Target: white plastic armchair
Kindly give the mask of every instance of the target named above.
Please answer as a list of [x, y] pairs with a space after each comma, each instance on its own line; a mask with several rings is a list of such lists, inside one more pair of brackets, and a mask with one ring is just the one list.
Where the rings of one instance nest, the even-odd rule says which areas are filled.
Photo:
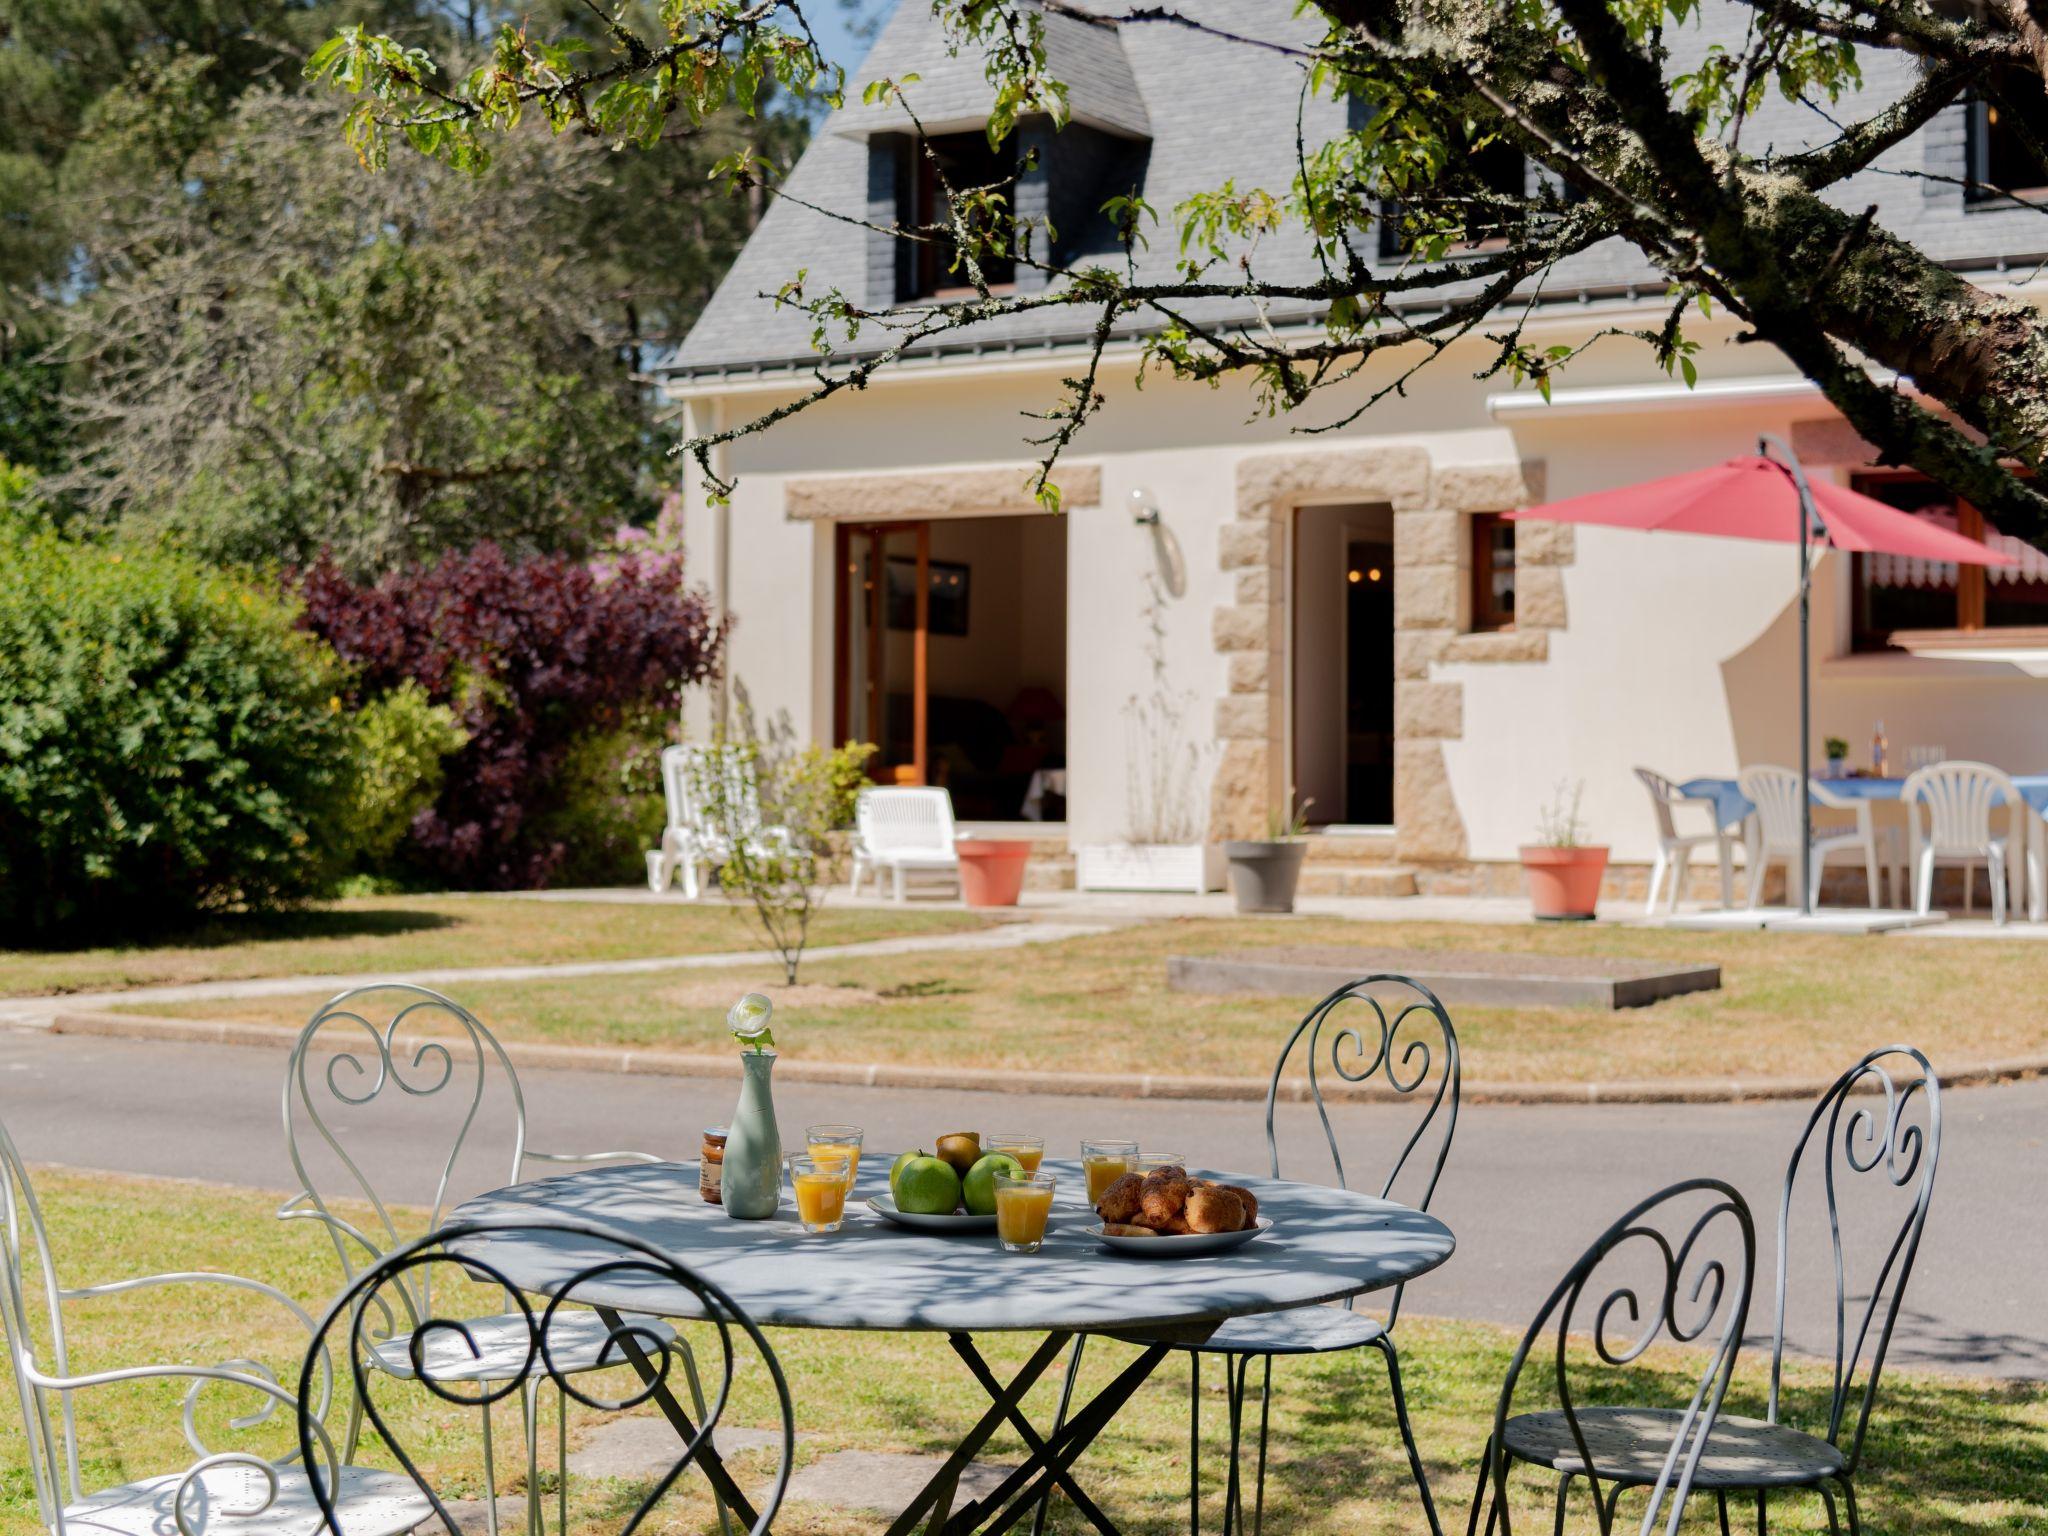
[[[1743, 769], [1737, 777], [1742, 793], [1756, 808], [1747, 836], [1747, 855], [1750, 872], [1748, 907], [1757, 908], [1770, 862], [1781, 859], [1786, 862], [1788, 891], [1796, 882], [1802, 832], [1799, 773], [1781, 766], [1759, 765]], [[1862, 852], [1869, 907], [1880, 908], [1880, 863], [1896, 865], [1896, 838], [1893, 829], [1877, 830], [1874, 825], [1872, 801], [1837, 795], [1819, 781], [1808, 781], [1816, 808], [1848, 812], [1853, 818], [1852, 826], [1814, 827], [1809, 899], [1817, 903], [1826, 861], [1832, 853]], [[1893, 896], [1902, 896], [1895, 868]], [[1883, 860], [1880, 849], [1894, 856]]]
[[908, 881], [942, 884], [957, 892], [960, 884], [954, 815], [949, 792], [941, 787], [876, 787], [863, 790], [857, 799], [853, 848], [852, 893], [857, 896], [867, 875], [874, 874], [878, 891], [883, 872], [892, 875], [894, 900], [906, 901]]
[[[764, 823], [755, 768], [750, 757], [730, 747], [672, 746], [663, 751], [661, 765], [667, 820], [660, 846], [645, 853], [649, 888], [659, 894], [679, 877], [686, 897], [694, 900], [702, 891], [705, 867], [722, 865], [739, 845], [762, 857], [789, 852], [794, 839], [788, 828]], [[718, 795], [725, 813], [706, 801], [705, 787], [714, 772], [724, 776]]]
[[[1987, 867], [1995, 923], [2007, 922], [2007, 885], [2016, 857], [2023, 862], [2029, 911], [2041, 910], [2044, 874], [2028, 835], [2027, 818], [2032, 814], [2010, 775], [1984, 762], [1943, 761], [1914, 771], [1903, 784], [1900, 797], [1907, 810], [1915, 909], [1923, 915], [1931, 911], [1933, 876], [1938, 864], [1970, 868], [1981, 862]], [[1973, 881], [1965, 876], [1965, 912], [1973, 909]]]
[[[0, 1125], [0, 1327], [23, 1421], [29, 1476], [43, 1525], [57, 1536], [280, 1536], [312, 1529], [322, 1517], [298, 1451], [273, 1459], [248, 1451], [218, 1451], [207, 1444], [198, 1427], [199, 1398], [211, 1386], [255, 1398], [253, 1409], [229, 1421], [231, 1431], [251, 1430], [271, 1420], [280, 1408], [297, 1419], [301, 1402], [266, 1365], [241, 1357], [210, 1366], [174, 1362], [78, 1372], [70, 1366], [66, 1313], [77, 1304], [137, 1292], [205, 1285], [249, 1292], [279, 1304], [312, 1343], [318, 1331], [314, 1320], [289, 1296], [262, 1281], [211, 1271], [171, 1272], [82, 1287], [62, 1285], [33, 1186], [4, 1125]], [[187, 1382], [182, 1415], [184, 1435], [196, 1459], [183, 1469], [89, 1492], [82, 1484], [74, 1397], [86, 1391], [163, 1380]], [[313, 1351], [307, 1365], [318, 1394], [305, 1406], [325, 1462], [316, 1472], [335, 1494], [340, 1536], [396, 1536], [424, 1519], [432, 1507], [406, 1478], [344, 1463], [323, 1426], [333, 1402], [333, 1364], [325, 1351]]]
[[[1708, 843], [1714, 844], [1718, 855], [1722, 907], [1733, 907], [1733, 849], [1736, 841], [1728, 829], [1721, 824], [1714, 802], [1684, 794], [1675, 782], [1649, 768], [1638, 766], [1633, 770], [1650, 795], [1658, 830], [1659, 847], [1652, 869], [1645, 905], [1645, 915], [1654, 914], [1663, 882], [1669, 878], [1666, 911], [1675, 913], [1685, 885], [1692, 850]], [[1682, 834], [1677, 823], [1678, 815], [1704, 813], [1710, 830]]]

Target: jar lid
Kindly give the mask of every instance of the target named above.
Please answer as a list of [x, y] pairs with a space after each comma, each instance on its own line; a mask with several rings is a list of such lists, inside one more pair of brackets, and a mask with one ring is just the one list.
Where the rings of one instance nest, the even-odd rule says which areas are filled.
[[717, 1126], [704, 1129], [703, 1136], [705, 1143], [722, 1145], [726, 1142], [729, 1132], [729, 1128], [725, 1126]]

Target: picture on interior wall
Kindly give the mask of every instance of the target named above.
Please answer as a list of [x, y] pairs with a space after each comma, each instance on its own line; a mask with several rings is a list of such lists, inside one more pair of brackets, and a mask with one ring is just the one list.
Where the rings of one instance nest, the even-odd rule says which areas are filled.
[[[968, 634], [969, 566], [963, 563], [934, 560], [928, 562], [929, 576], [928, 629], [929, 634], [963, 637]], [[914, 631], [916, 627], [916, 560], [892, 557], [886, 561], [886, 623], [891, 630]]]

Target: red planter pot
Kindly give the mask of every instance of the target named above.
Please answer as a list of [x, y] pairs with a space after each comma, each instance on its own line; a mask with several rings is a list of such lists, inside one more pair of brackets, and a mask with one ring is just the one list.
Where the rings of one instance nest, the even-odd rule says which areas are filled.
[[1031, 848], [1030, 841], [1001, 839], [967, 839], [956, 842], [955, 849], [959, 859], [963, 903], [969, 907], [1003, 907], [1017, 905]]
[[1593, 919], [1610, 850], [1605, 847], [1569, 847], [1527, 846], [1520, 848], [1520, 858], [1526, 874], [1535, 915], [1539, 920], [1560, 921]]

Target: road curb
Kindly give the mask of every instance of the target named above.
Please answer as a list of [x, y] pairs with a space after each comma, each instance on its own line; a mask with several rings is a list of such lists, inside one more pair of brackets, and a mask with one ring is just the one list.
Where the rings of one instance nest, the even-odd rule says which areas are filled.
[[[1832, 1078], [1655, 1079], [1592, 1083], [1462, 1083], [1461, 1098], [1468, 1103], [1549, 1104], [1721, 1103], [1816, 1098], [1832, 1084]], [[1268, 1083], [1263, 1079], [1143, 1074], [1004, 1072], [1000, 1081], [1005, 1092], [1060, 1096], [1236, 1102], [1265, 1100]], [[57, 1011], [50, 1020], [50, 1033], [288, 1049], [299, 1031], [289, 1026], [84, 1010]], [[505, 1040], [504, 1049], [516, 1066], [623, 1074], [738, 1079], [738, 1053], [715, 1055]], [[941, 1068], [824, 1062], [784, 1056], [777, 1067], [778, 1081], [956, 1091], [964, 1087], [958, 1072]], [[1973, 1086], [2048, 1075], [2048, 1056], [1971, 1065], [1942, 1071], [1944, 1087]], [[1381, 1083], [1325, 1082], [1322, 1091], [1327, 1102], [1386, 1102], [1403, 1097]], [[1283, 1100], [1306, 1101], [1306, 1084], [1283, 1084]], [[336, 1039], [327, 1048], [347, 1050], [347, 1041]]]

